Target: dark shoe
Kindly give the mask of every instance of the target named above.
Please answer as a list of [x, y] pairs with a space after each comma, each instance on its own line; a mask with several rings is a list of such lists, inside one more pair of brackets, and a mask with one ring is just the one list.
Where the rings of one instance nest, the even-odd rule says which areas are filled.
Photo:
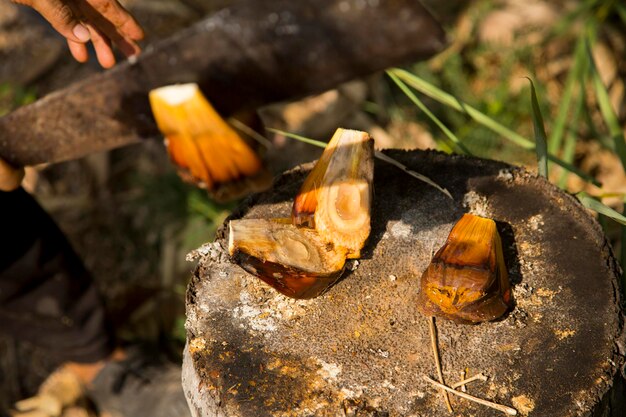
[[141, 349], [128, 350], [128, 359], [118, 362], [111, 362], [107, 364], [95, 379], [90, 390], [89, 395], [100, 413], [106, 413], [112, 417], [190, 417], [190, 412], [183, 391], [181, 383], [181, 366], [164, 360], [153, 355], [149, 356]]

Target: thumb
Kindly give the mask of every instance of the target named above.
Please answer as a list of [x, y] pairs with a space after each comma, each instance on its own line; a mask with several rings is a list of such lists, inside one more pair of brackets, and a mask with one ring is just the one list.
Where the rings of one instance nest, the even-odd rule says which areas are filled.
[[68, 39], [77, 42], [84, 43], [90, 40], [90, 33], [86, 26], [80, 23], [66, 0], [16, 0], [18, 2], [29, 5], [39, 12], [59, 33]]

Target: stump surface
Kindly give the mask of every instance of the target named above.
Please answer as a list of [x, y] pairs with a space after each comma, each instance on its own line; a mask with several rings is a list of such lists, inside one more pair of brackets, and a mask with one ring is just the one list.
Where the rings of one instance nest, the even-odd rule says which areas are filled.
[[[188, 343], [183, 371], [183, 384], [193, 412], [198, 416], [432, 416], [447, 415], [440, 392], [422, 379], [422, 375], [435, 376], [427, 319], [415, 309], [420, 277], [434, 253], [444, 242], [454, 222], [466, 211], [492, 218], [498, 222], [516, 306], [499, 321], [473, 325], [460, 325], [437, 319], [444, 377], [448, 385], [460, 380], [462, 370], [489, 375], [490, 381], [469, 383], [468, 390], [473, 395], [515, 407], [523, 415], [539, 416], [622, 415], [624, 395], [620, 370], [623, 365], [623, 327], [618, 288], [618, 268], [599, 225], [576, 200], [540, 178], [502, 163], [430, 152], [393, 152], [388, 154], [450, 190], [455, 200], [377, 160], [372, 218], [372, 232], [361, 257], [326, 294], [311, 300], [288, 299], [229, 261], [223, 236], [195, 252], [200, 261], [186, 295]], [[234, 217], [288, 217], [294, 197], [310, 165], [284, 174], [271, 191], [250, 198]], [[457, 415], [490, 416], [502, 414], [451, 395]]]

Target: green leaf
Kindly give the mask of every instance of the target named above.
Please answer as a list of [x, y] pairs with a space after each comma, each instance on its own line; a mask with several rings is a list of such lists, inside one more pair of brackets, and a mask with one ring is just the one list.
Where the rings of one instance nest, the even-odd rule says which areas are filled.
[[617, 117], [611, 104], [608, 92], [601, 79], [596, 66], [589, 44], [587, 44], [587, 52], [589, 60], [592, 77], [592, 82], [600, 110], [604, 120], [607, 126], [614, 145], [614, 150], [620, 160], [625, 171], [626, 169], [626, 144], [625, 137]]
[[616, 3], [617, 12], [620, 18], [625, 25], [626, 23], [626, 6], [625, 6], [622, 4], [618, 3], [617, 5]]
[[[395, 166], [403, 171], [407, 174], [437, 189], [451, 199], [453, 198], [449, 191], [439, 185], [429, 178], [410, 169], [403, 164], [379, 151], [375, 151], [374, 157]], [[323, 148], [327, 147], [327, 143], [308, 138], [295, 134], [272, 128], [267, 128], [266, 130], [306, 143]]]
[[434, 122], [452, 143], [454, 148], [460, 153], [470, 155], [471, 153], [455, 134], [436, 117], [414, 93], [410, 90], [408, 86], [392, 73], [388, 72], [388, 75], [412, 102]]
[[[586, 126], [589, 131], [588, 135], [596, 139], [604, 148], [614, 152], [614, 144], [611, 138], [606, 134], [602, 133], [597, 129], [595, 121], [593, 119], [593, 112], [586, 109], [582, 113], [582, 120], [584, 120]], [[580, 92], [583, 98], [583, 102], [585, 103], [589, 102], [588, 97], [587, 88], [581, 88]], [[585, 80], [581, 78], [581, 85], [585, 85]]]
[[446, 92], [416, 76], [402, 69], [393, 69], [386, 72], [389, 74], [393, 74], [410, 86], [422, 93], [451, 108], [466, 114], [480, 124], [492, 130], [508, 140], [525, 149], [534, 150], [534, 143], [530, 140], [502, 125], [480, 111]]
[[322, 148], [325, 148], [328, 144], [328, 143], [308, 138], [295, 134], [283, 131], [278, 129], [272, 128], [266, 128], [266, 130], [290, 138]]
[[453, 198], [449, 191], [439, 185], [429, 178], [410, 169], [403, 164], [396, 160], [386, 155], [379, 151], [375, 151], [375, 157], [392, 165], [393, 165], [402, 170], [407, 174], [435, 188], [444, 194], [451, 199]]
[[532, 114], [536, 146], [535, 146], [537, 157], [539, 174], [545, 178], [548, 178], [548, 163], [547, 154], [548, 156], [547, 139], [544, 123], [533, 81], [527, 77], [530, 82], [531, 88], [531, 96]]
[[[586, 110], [585, 97], [582, 91], [576, 97], [574, 106], [575, 112], [572, 119], [574, 125], [566, 132], [565, 139], [561, 155], [564, 161], [568, 163], [573, 163], [575, 154], [578, 130], [578, 127], [580, 122], [581, 116]], [[561, 188], [566, 188], [568, 173], [567, 171], [563, 171], [558, 182], [558, 186]]]
[[590, 209], [604, 215], [621, 224], [626, 226], [626, 218], [622, 214], [607, 206], [602, 203], [585, 192], [581, 192], [575, 195], [583, 205], [589, 209]]
[[571, 29], [576, 24], [578, 19], [583, 18], [590, 15], [595, 2], [591, 1], [580, 1], [582, 2], [577, 2], [572, 11], [565, 13], [554, 25], [551, 30], [550, 37], [553, 38], [562, 37], [566, 31], [571, 31]]
[[573, 64], [568, 73], [556, 118], [548, 142], [548, 149], [550, 153], [556, 154], [560, 148], [566, 125], [572, 98], [576, 84], [580, 79], [580, 75], [586, 72], [586, 61], [584, 37], [581, 36], [577, 43], [574, 58]]
[[[424, 94], [449, 107], [466, 114], [478, 123], [499, 134], [504, 138], [527, 150], [534, 150], [535, 146], [534, 142], [509, 129], [473, 107], [416, 76], [402, 69], [391, 69], [386, 72], [394, 74], [408, 85]], [[597, 180], [574, 166], [563, 161], [552, 154], [548, 154], [549, 160], [555, 163], [586, 181], [601, 188], [601, 183]]]
[[232, 126], [249, 136], [251, 138], [255, 140], [267, 149], [273, 148], [273, 143], [264, 136], [249, 126], [237, 119], [232, 117], [227, 120]]

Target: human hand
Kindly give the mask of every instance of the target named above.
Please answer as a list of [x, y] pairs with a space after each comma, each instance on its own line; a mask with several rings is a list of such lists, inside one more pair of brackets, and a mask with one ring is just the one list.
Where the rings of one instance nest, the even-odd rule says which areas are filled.
[[111, 47], [112, 43], [127, 57], [138, 54], [140, 49], [136, 42], [142, 39], [144, 35], [142, 28], [123, 6], [116, 0], [10, 0], [16, 3], [26, 5], [36, 10], [62, 35], [66, 38], [71, 53], [78, 62], [86, 62], [88, 58], [86, 43], [92, 41], [98, 61], [103, 68], [110, 68], [116, 63]]
[[14, 417], [60, 417], [64, 408], [76, 404], [83, 396], [84, 387], [79, 377], [73, 372], [66, 367], [62, 366], [47, 377], [40, 387], [37, 394], [33, 397], [22, 400], [15, 404], [15, 410], [10, 414]]
[[20, 186], [21, 182], [24, 177], [24, 168], [16, 168], [12, 166], [0, 158], [0, 190], [5, 192], [12, 191]]

